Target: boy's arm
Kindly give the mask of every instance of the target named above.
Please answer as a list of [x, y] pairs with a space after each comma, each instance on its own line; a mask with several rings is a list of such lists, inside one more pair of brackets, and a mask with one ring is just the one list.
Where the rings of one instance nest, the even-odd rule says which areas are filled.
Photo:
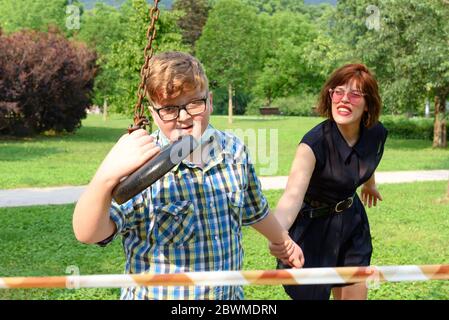
[[76, 238], [83, 243], [97, 243], [107, 238], [116, 232], [116, 228], [115, 223], [109, 218], [109, 209], [111, 204], [112, 198], [111, 194], [113, 189], [116, 184], [114, 181], [110, 181], [97, 171], [97, 173], [79, 199], [74, 210], [73, 221], [73, 227]]
[[[304, 259], [301, 248], [290, 238], [286, 227], [279, 223], [278, 217], [269, 212], [267, 200], [262, 194], [260, 182], [257, 176], [253, 165], [248, 160], [248, 186], [245, 192], [246, 205], [244, 206], [243, 219], [243, 225], [250, 225], [266, 237], [270, 242], [270, 249], [273, 245], [275, 250], [271, 250], [271, 253], [278, 258], [284, 263], [294, 267], [301, 267], [304, 263]], [[287, 207], [295, 206], [295, 201], [287, 203]], [[313, 155], [312, 151], [309, 152]], [[291, 208], [287, 208], [291, 211]], [[300, 211], [298, 210], [296, 214]]]
[[304, 261], [301, 249], [299, 247], [290, 237], [286, 229], [281, 225], [273, 214], [269, 212], [267, 200], [262, 194], [260, 182], [256, 175], [254, 167], [248, 159], [248, 186], [245, 192], [244, 198], [246, 202], [243, 213], [243, 218], [242, 220], [244, 225], [250, 225], [267, 238], [271, 243], [276, 244], [278, 251], [274, 255], [285, 263], [295, 267], [301, 267]]
[[255, 229], [260, 233], [266, 237], [270, 242], [275, 243], [283, 243], [290, 240], [288, 233], [288, 231], [281, 226], [274, 215], [270, 212], [265, 218], [251, 225]]
[[147, 132], [141, 129], [122, 136], [103, 161], [92, 180], [77, 202], [74, 212], [73, 219], [73, 227], [76, 238], [80, 241], [86, 243], [97, 243], [107, 238], [116, 232], [116, 226], [109, 216], [109, 209], [111, 205], [112, 197], [112, 191], [122, 178], [130, 174], [158, 153], [160, 149], [153, 142], [153, 137], [149, 136]]

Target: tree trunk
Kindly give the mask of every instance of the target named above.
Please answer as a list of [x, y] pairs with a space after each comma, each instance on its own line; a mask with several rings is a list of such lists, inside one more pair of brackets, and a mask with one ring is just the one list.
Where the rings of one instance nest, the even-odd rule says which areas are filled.
[[426, 98], [425, 107], [425, 118], [429, 118], [430, 116], [430, 103], [429, 98]]
[[108, 113], [108, 106], [106, 98], [104, 101], [103, 110], [103, 121], [107, 121]]
[[233, 94], [232, 85], [231, 82], [228, 86], [228, 123], [231, 124], [233, 123], [232, 117], [233, 115], [233, 104], [232, 100]]
[[435, 97], [435, 114], [434, 131], [433, 148], [444, 148], [447, 146], [446, 131], [445, 107], [446, 95], [437, 94]]

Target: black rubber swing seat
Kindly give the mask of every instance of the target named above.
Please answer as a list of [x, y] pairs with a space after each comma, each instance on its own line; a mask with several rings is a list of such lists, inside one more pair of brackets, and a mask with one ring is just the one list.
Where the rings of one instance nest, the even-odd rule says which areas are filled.
[[118, 184], [114, 189], [112, 193], [113, 198], [119, 205], [124, 203], [150, 186], [165, 175], [173, 168], [192, 153], [199, 145], [198, 141], [191, 135], [187, 135], [181, 137], [173, 143], [162, 148], [158, 155], [139, 168]]

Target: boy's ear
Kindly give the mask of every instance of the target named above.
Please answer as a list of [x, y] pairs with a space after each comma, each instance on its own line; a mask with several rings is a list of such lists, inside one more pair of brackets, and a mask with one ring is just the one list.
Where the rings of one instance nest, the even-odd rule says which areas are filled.
[[210, 114], [212, 114], [213, 110], [213, 93], [211, 90], [209, 93], [209, 98], [210, 110]]
[[152, 106], [148, 106], [148, 110], [150, 111], [151, 115], [153, 118], [154, 119], [158, 116], [156, 112], [154, 110]]

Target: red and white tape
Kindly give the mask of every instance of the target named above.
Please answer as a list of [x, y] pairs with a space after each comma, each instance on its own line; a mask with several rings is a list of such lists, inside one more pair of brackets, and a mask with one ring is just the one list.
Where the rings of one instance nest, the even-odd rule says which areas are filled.
[[205, 272], [194, 272], [167, 274], [143, 274], [66, 276], [46, 277], [6, 277], [0, 278], [0, 289], [29, 288], [114, 288], [144, 286], [181, 286], [204, 285], [211, 286], [234, 285], [267, 285], [296, 284], [302, 285], [309, 284], [337, 284], [367, 282], [394, 282], [440, 280], [449, 280], [449, 265], [408, 265], [400, 266], [341, 267], [337, 268], [312, 268], [258, 271], [227, 271]]

